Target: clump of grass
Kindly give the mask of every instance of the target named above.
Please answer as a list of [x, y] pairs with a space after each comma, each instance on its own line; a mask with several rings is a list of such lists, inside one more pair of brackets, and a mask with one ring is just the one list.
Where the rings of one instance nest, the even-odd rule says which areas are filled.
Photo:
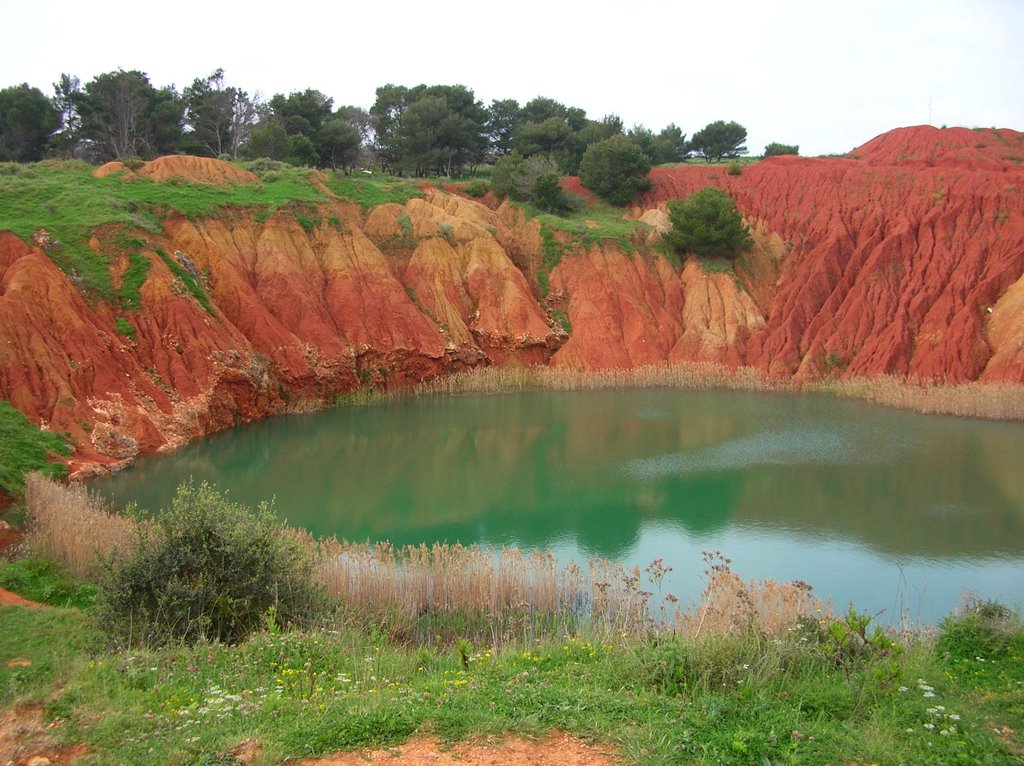
[[698, 638], [703, 634], [722, 635], [754, 629], [769, 635], [779, 635], [809, 616], [822, 620], [831, 619], [831, 605], [813, 596], [811, 586], [803, 582], [781, 583], [771, 580], [760, 582], [746, 582], [731, 568], [729, 559], [715, 552], [704, 552], [706, 584], [700, 604], [685, 612], [678, 612], [673, 629], [684, 635]]
[[29, 421], [21, 412], [5, 401], [0, 401], [0, 489], [11, 495], [19, 495], [25, 490], [25, 475], [35, 470], [54, 479], [67, 475], [67, 467], [62, 463], [54, 461], [54, 457], [71, 455], [71, 448], [61, 436], [40, 429]]
[[81, 484], [65, 486], [34, 472], [26, 477], [25, 501], [28, 518], [27, 548], [35, 555], [42, 556], [57, 562], [77, 578], [85, 578], [97, 575], [100, 562], [116, 550], [128, 552], [133, 548], [138, 526], [132, 519], [116, 513], [97, 495], [91, 493]]

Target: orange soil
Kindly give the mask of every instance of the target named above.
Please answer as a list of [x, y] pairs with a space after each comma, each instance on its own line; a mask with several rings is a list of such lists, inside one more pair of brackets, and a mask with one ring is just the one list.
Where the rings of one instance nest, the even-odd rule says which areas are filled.
[[614, 753], [610, 748], [588, 745], [575, 738], [560, 732], [552, 732], [546, 737], [535, 741], [519, 737], [507, 737], [458, 743], [448, 748], [434, 738], [416, 738], [401, 746], [374, 751], [361, 751], [299, 761], [293, 766], [360, 766], [377, 763], [399, 766], [465, 766], [470, 763], [476, 766], [611, 766], [614, 762]]
[[93, 172], [93, 176], [100, 178], [123, 173], [126, 177], [143, 176], [158, 181], [177, 180], [186, 182], [218, 185], [237, 184], [257, 184], [261, 181], [255, 174], [223, 161], [211, 158], [180, 155], [173, 155], [159, 158], [144, 164], [135, 171], [130, 170], [124, 163], [117, 161], [106, 163]]

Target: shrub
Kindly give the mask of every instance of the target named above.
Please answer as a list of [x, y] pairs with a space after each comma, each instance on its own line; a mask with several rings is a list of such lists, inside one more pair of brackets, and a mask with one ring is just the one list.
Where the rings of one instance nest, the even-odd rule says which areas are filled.
[[935, 647], [938, 652], [956, 660], [976, 661], [979, 657], [986, 661], [1001, 660], [1012, 654], [1024, 651], [1024, 630], [1019, 619], [1005, 606], [997, 602], [981, 600], [973, 600], [966, 605], [959, 614], [948, 617], [941, 623], [941, 631]]
[[466, 187], [466, 192], [470, 197], [479, 198], [485, 196], [491, 188], [486, 181], [479, 180], [471, 183]]
[[705, 256], [720, 256], [733, 258], [754, 245], [748, 231], [731, 197], [723, 190], [712, 187], [707, 187], [683, 200], [671, 200], [668, 205], [669, 218], [673, 228], [664, 235], [665, 242], [679, 252], [690, 252]]
[[244, 168], [264, 180], [272, 180], [265, 177], [269, 174], [274, 174], [278, 178], [281, 172], [287, 167], [286, 163], [268, 158], [262, 157], [250, 161], [245, 163]]
[[742, 174], [742, 169], [741, 165], [737, 162], [731, 162], [727, 167], [727, 171], [728, 175], [734, 176], [738, 176]]
[[584, 152], [580, 165], [580, 179], [584, 186], [613, 205], [626, 205], [640, 192], [651, 189], [651, 183], [646, 177], [651, 167], [650, 160], [637, 145], [624, 136], [617, 135], [592, 144]]
[[559, 184], [558, 176], [553, 173], [545, 173], [538, 176], [534, 182], [532, 192], [532, 199], [534, 204], [543, 211], [555, 213], [568, 209], [564, 193]]
[[786, 155], [799, 155], [799, 145], [788, 145], [776, 142], [772, 142], [765, 147], [764, 157], [768, 157]]
[[129, 644], [158, 645], [174, 641], [193, 643], [201, 639], [235, 643], [260, 627], [271, 613], [279, 625], [305, 622], [314, 615], [321, 598], [311, 579], [312, 561], [307, 549], [278, 521], [266, 503], [255, 511], [231, 501], [209, 484], [180, 486], [169, 511], [161, 512], [152, 524], [139, 526], [139, 538], [131, 556], [108, 560], [99, 609], [100, 623], [111, 636]]

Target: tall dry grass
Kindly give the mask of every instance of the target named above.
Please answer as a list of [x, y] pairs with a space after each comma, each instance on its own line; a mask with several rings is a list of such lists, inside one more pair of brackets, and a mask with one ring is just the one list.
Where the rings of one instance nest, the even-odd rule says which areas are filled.
[[821, 381], [795, 381], [790, 379], [768, 378], [754, 368], [744, 367], [733, 369], [721, 364], [707, 362], [657, 365], [628, 369], [581, 371], [544, 367], [504, 367], [475, 369], [424, 382], [414, 388], [414, 394], [491, 394], [536, 389], [567, 391], [664, 388], [685, 390], [802, 391], [862, 399], [877, 404], [924, 413], [1002, 420], [1024, 420], [1024, 385], [1009, 383], [981, 383], [945, 384], [890, 375]]
[[684, 611], [677, 610], [672, 628], [677, 633], [694, 639], [709, 635], [726, 635], [752, 628], [769, 635], [778, 636], [794, 626], [801, 618], [832, 619], [832, 606], [813, 595], [811, 586], [801, 581], [782, 583], [769, 579], [758, 582], [744, 581], [731, 567], [731, 561], [716, 551], [703, 553], [708, 567], [705, 571], [706, 585], [699, 603]]
[[627, 570], [621, 564], [592, 558], [586, 571], [573, 562], [561, 567], [550, 551], [442, 544], [396, 547], [388, 543], [361, 544], [331, 540], [320, 542], [317, 576], [350, 619], [410, 643], [428, 643], [435, 638], [466, 637], [491, 640], [495, 645], [532, 638], [542, 634], [574, 632], [582, 628], [634, 635], [649, 628], [648, 600], [651, 593], [641, 589], [639, 569]]
[[129, 551], [136, 541], [137, 525], [134, 520], [114, 512], [104, 500], [80, 484], [65, 485], [34, 473], [27, 476], [25, 499], [29, 522], [26, 543], [30, 551], [60, 563], [78, 578], [88, 578], [93, 576], [100, 561], [115, 551]]
[[791, 389], [790, 384], [765, 378], [753, 368], [743, 367], [732, 369], [720, 363], [697, 363], [654, 365], [628, 369], [615, 369], [583, 371], [546, 367], [491, 367], [462, 372], [422, 383], [414, 390], [419, 394], [497, 393], [533, 389], [573, 391], [625, 388], [672, 388], [690, 390], [714, 390], [721, 389], [762, 391]]
[[946, 384], [927, 381], [918, 381], [899, 376], [886, 375], [874, 377], [822, 382], [804, 385], [804, 390], [827, 393], [845, 397], [862, 399], [874, 403], [924, 413], [1002, 420], [1024, 420], [1024, 385], [1009, 383], [978, 383]]

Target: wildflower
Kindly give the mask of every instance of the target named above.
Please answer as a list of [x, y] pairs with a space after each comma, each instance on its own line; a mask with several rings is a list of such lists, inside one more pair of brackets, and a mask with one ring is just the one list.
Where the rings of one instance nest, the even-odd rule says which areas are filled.
[[910, 690], [905, 686], [900, 686], [898, 690], [900, 693], [904, 693]]
[[933, 730], [936, 728], [935, 724], [929, 722], [924, 724], [924, 728], [929, 730]]
[[960, 716], [957, 714], [950, 714], [948, 717], [950, 720], [957, 721], [961, 720]]
[[923, 695], [924, 698], [933, 698], [937, 696], [931, 691], [925, 691]]

